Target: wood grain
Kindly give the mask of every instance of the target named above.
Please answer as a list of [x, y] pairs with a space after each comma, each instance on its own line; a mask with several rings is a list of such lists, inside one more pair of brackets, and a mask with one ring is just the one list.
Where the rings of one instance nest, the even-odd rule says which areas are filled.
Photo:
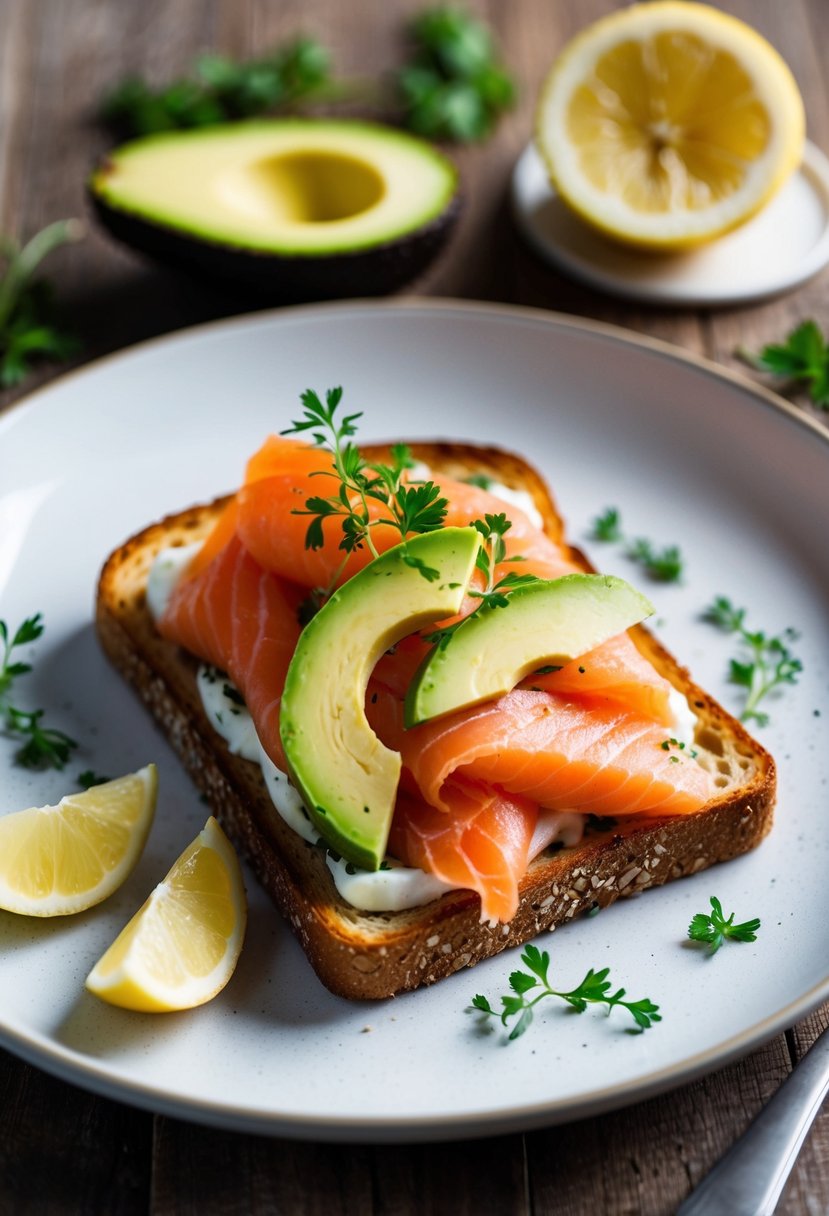
[[[352, 1147], [299, 1144], [217, 1131], [147, 1114], [86, 1094], [0, 1052], [0, 1216], [63, 1213], [240, 1214], [275, 1212], [360, 1216], [496, 1212], [514, 1216], [579, 1216], [585, 1212], [655, 1216], [670, 1213], [756, 1114], [829, 1019], [826, 1008], [751, 1056], [703, 1080], [625, 1111], [521, 1136], [440, 1146]], [[100, 93], [133, 71], [160, 83], [186, 71], [196, 52], [213, 47], [238, 55], [255, 54], [302, 30], [330, 46], [340, 74], [376, 76], [401, 58], [405, 18], [423, 7], [421, 0], [175, 0], [0, 0], [0, 231], [26, 237], [49, 220], [84, 213], [83, 178], [108, 139], [92, 119]], [[598, 318], [663, 338], [736, 368], [739, 344], [755, 350], [810, 315], [829, 328], [829, 274], [822, 274], [797, 292], [755, 307], [716, 312], [638, 307], [580, 286], [537, 261], [513, 231], [506, 199], [512, 165], [531, 133], [534, 98], [551, 58], [576, 29], [620, 5], [609, 0], [474, 0], [468, 4], [496, 28], [505, 56], [522, 81], [519, 102], [487, 144], [457, 151], [467, 209], [455, 239], [440, 263], [413, 288], [418, 293], [516, 302]], [[239, 304], [125, 253], [91, 226], [84, 244], [56, 254], [48, 270], [85, 347], [80, 361], [172, 329], [231, 313]], [[806, 99], [810, 136], [829, 151], [829, 94], [824, 66], [829, 58], [829, 27], [823, 0], [728, 0], [719, 6], [750, 21], [779, 47], [792, 67]], [[786, 1216], [829, 1211], [829, 1112], [818, 1119], [779, 1209]], [[825, 424], [829, 416], [799, 397], [803, 409]], [[44, 367], [26, 388], [59, 373]], [[0, 409], [18, 394], [0, 394]]]

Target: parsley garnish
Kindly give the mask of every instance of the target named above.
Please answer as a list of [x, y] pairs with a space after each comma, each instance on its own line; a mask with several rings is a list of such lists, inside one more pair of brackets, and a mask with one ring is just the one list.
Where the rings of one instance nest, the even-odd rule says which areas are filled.
[[[414, 463], [407, 445], [397, 444], [391, 448], [392, 464], [366, 462], [352, 440], [360, 413], [336, 417], [343, 391], [339, 387], [327, 390], [325, 405], [313, 390], [308, 389], [301, 396], [305, 414], [282, 433], [286, 435], [311, 431], [315, 444], [332, 452], [332, 471], [313, 475], [335, 478], [340, 484], [333, 496], [313, 496], [307, 499], [304, 510], [297, 509], [292, 513], [312, 516], [305, 538], [305, 548], [316, 549], [324, 545], [324, 521], [329, 518], [340, 519], [342, 535], [338, 547], [346, 553], [327, 588], [314, 590], [302, 610], [307, 615], [311, 608], [311, 599], [320, 604], [333, 590], [351, 552], [366, 546], [375, 558], [379, 556], [370, 531], [380, 525], [392, 526], [404, 542], [409, 534], [434, 531], [443, 525], [449, 501], [441, 496], [439, 487], [431, 481], [409, 485], [403, 484], [403, 475]], [[404, 553], [403, 560], [431, 582], [439, 577], [439, 571], [426, 565], [421, 559]], [[372, 518], [369, 502], [381, 503], [387, 510]]]
[[814, 320], [806, 320], [790, 332], [783, 344], [770, 344], [765, 346], [757, 356], [741, 347], [736, 353], [754, 368], [800, 383], [807, 387], [812, 401], [825, 409], [829, 409], [829, 346]]
[[497, 59], [491, 34], [485, 25], [457, 8], [438, 7], [422, 12], [409, 28], [414, 49], [411, 59], [397, 74], [397, 84], [404, 110], [404, 125], [428, 139], [463, 142], [478, 141], [489, 135], [501, 113], [514, 103], [515, 83]]
[[617, 507], [609, 507], [593, 520], [591, 538], [605, 542], [621, 542], [627, 544], [626, 557], [640, 564], [648, 575], [655, 580], [667, 582], [678, 581], [683, 571], [683, 558], [677, 545], [667, 546], [661, 550], [656, 549], [650, 540], [639, 538], [626, 541], [622, 531], [620, 513]]
[[93, 770], [89, 769], [78, 774], [76, 781], [84, 790], [106, 783], [112, 780], [109, 776], [96, 774]]
[[660, 1020], [659, 1007], [647, 998], [636, 1001], [625, 1001], [626, 990], [622, 987], [612, 993], [608, 967], [595, 971], [591, 968], [580, 984], [570, 992], [552, 989], [548, 979], [549, 955], [530, 943], [520, 956], [528, 971], [515, 970], [509, 977], [509, 985], [513, 994], [501, 996], [502, 1008], [500, 1012], [492, 1008], [488, 999], [480, 993], [473, 998], [472, 1007], [486, 1017], [498, 1017], [505, 1028], [511, 1018], [518, 1018], [508, 1037], [511, 1042], [524, 1033], [532, 1023], [534, 1006], [547, 997], [559, 997], [580, 1013], [584, 1012], [589, 1004], [605, 1004], [608, 1008], [608, 1015], [615, 1006], [627, 1009], [641, 1031], [647, 1029]]
[[214, 53], [201, 56], [195, 63], [192, 75], [156, 90], [139, 77], [128, 78], [104, 99], [100, 109], [100, 117], [121, 136], [136, 136], [169, 130], [203, 127], [277, 111], [319, 94], [330, 82], [329, 55], [317, 41], [300, 37], [276, 49], [263, 57], [242, 62]]
[[0, 644], [2, 648], [0, 659], [0, 719], [6, 732], [26, 740], [15, 754], [17, 762], [28, 768], [54, 767], [60, 769], [64, 767], [77, 743], [62, 731], [40, 725], [44, 710], [24, 711], [10, 704], [9, 695], [15, 680], [31, 671], [31, 665], [20, 661], [11, 661], [13, 652], [18, 647], [35, 641], [42, 635], [44, 628], [41, 614], [37, 613], [24, 621], [12, 635], [5, 621], [0, 620]]
[[76, 219], [53, 223], [32, 237], [25, 246], [6, 238], [0, 238], [0, 257], [6, 261], [5, 271], [0, 282], [0, 387], [9, 387], [22, 381], [29, 371], [31, 362], [38, 359], [64, 360], [79, 350], [78, 339], [55, 326], [51, 287], [45, 281], [34, 279], [34, 274], [44, 258], [62, 244], [79, 239], [84, 228]]
[[657, 580], [668, 582], [677, 581], [682, 573], [683, 561], [679, 548], [675, 545], [667, 546], [661, 550], [656, 550], [650, 541], [643, 538], [639, 538], [631, 542], [627, 552], [627, 556], [642, 565], [649, 576]]
[[744, 942], [752, 942], [756, 940], [757, 931], [761, 925], [759, 917], [739, 924], [734, 924], [734, 912], [726, 920], [720, 901], [715, 897], [710, 897], [711, 914], [699, 913], [694, 916], [689, 926], [687, 936], [693, 941], [710, 945], [710, 954], [714, 955], [726, 939]]
[[[505, 607], [509, 604], [509, 593], [518, 587], [539, 581], [536, 575], [509, 572], [495, 581], [496, 567], [506, 559], [505, 535], [512, 525], [503, 512], [496, 515], [486, 513], [483, 520], [477, 519], [471, 522], [484, 540], [476, 558], [476, 567], [487, 577], [484, 591], [472, 588], [468, 591], [469, 596], [481, 600], [475, 610], [462, 620], [431, 633], [424, 635], [424, 639], [445, 648], [457, 629], [466, 621], [471, 619], [486, 607], [493, 609]], [[508, 560], [516, 562], [523, 560], [519, 555]]]
[[620, 514], [618, 508], [611, 506], [605, 509], [603, 513], [594, 519], [592, 534], [593, 538], [605, 542], [614, 542], [623, 540], [620, 525]]
[[802, 662], [792, 654], [788, 644], [799, 637], [795, 630], [788, 628], [779, 636], [767, 637], [763, 631], [750, 632], [745, 625], [746, 609], [736, 608], [727, 597], [719, 596], [705, 609], [704, 618], [729, 633], [736, 633], [745, 652], [738, 657], [731, 659], [729, 667], [730, 679], [747, 690], [746, 702], [741, 715], [741, 722], [754, 721], [762, 727], [770, 721], [767, 713], [757, 710], [758, 704], [774, 689], [785, 684], [796, 684], [799, 673], [803, 670]]

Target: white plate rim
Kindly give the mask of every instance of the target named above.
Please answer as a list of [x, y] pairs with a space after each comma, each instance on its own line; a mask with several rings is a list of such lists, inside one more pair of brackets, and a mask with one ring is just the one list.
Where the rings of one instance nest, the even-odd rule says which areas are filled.
[[[228, 1102], [173, 1096], [150, 1085], [112, 1076], [109, 1068], [84, 1059], [37, 1033], [25, 1037], [0, 1025], [0, 1045], [34, 1066], [105, 1097], [134, 1104], [141, 1108], [222, 1128], [290, 1138], [354, 1142], [410, 1142], [494, 1136], [602, 1114], [674, 1089], [746, 1055], [813, 1011], [829, 997], [828, 976], [770, 1016], [709, 1049], [640, 1077], [634, 1087], [620, 1083], [578, 1095], [509, 1109], [457, 1111], [445, 1116], [425, 1115], [342, 1117], [330, 1114], [320, 1117], [299, 1112], [256, 1112]], [[599, 336], [627, 347], [632, 346], [693, 367], [720, 381], [725, 380], [829, 445], [829, 430], [789, 401], [738, 372], [668, 342], [615, 325], [528, 306], [456, 299], [401, 296], [381, 302], [359, 299], [260, 311], [195, 325], [134, 344], [74, 368], [12, 402], [0, 416], [0, 435], [8, 419], [62, 387], [66, 381], [102, 367], [151, 354], [154, 350], [200, 338], [203, 334], [329, 314], [361, 312], [368, 315], [387, 310], [495, 316]]]

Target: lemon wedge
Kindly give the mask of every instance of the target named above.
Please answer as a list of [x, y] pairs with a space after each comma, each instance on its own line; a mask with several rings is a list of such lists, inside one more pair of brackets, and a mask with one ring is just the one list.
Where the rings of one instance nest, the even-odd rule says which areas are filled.
[[188, 1009], [207, 1002], [226, 985], [234, 971], [242, 947], [247, 917], [245, 890], [236, 853], [216, 820], [212, 816], [198, 837], [186, 848], [163, 880], [93, 968], [86, 981], [87, 989], [108, 1003], [132, 1010], [155, 1012]]
[[26, 809], [0, 818], [0, 908], [23, 915], [47, 917], [77, 913], [104, 900], [123, 883], [140, 857], [153, 819], [157, 796], [157, 770], [152, 764], [134, 773], [62, 798], [57, 805]]
[[542, 90], [537, 117], [537, 143], [554, 186], [564, 201], [587, 222], [620, 241], [650, 249], [679, 249], [705, 242], [742, 224], [765, 205], [800, 162], [804, 137], [804, 113], [801, 97], [791, 72], [775, 49], [748, 25], [707, 5], [676, 0], [657, 0], [624, 9], [587, 27], [567, 45], [551, 69]]

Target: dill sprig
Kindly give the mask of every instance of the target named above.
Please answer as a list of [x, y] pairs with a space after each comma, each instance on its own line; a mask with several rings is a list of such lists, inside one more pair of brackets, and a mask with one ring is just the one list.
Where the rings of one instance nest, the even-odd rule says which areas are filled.
[[626, 990], [622, 987], [611, 993], [613, 985], [609, 979], [609, 967], [596, 971], [591, 968], [578, 986], [570, 991], [553, 989], [548, 979], [549, 955], [530, 943], [520, 955], [528, 971], [516, 970], [509, 977], [510, 994], [501, 996], [501, 1011], [494, 1009], [486, 997], [477, 993], [473, 999], [471, 1007], [486, 1018], [497, 1017], [505, 1028], [512, 1019], [518, 1018], [508, 1036], [510, 1042], [524, 1034], [533, 1021], [535, 1005], [549, 997], [556, 997], [564, 1001], [578, 1013], [583, 1013], [590, 1004], [601, 1004], [607, 1006], [608, 1015], [616, 1006], [626, 1009], [633, 1018], [640, 1032], [660, 1021], [659, 1007], [648, 998], [632, 1001], [625, 1000]]
[[734, 912], [726, 919], [719, 899], [710, 896], [711, 914], [699, 913], [694, 916], [687, 931], [687, 937], [693, 941], [709, 945], [711, 954], [715, 954], [726, 939], [744, 942], [753, 942], [761, 925], [760, 919], [756, 918], [734, 925]]
[[720, 627], [724, 632], [736, 634], [743, 649], [739, 656], [730, 660], [729, 675], [732, 682], [746, 689], [746, 699], [741, 716], [741, 722], [754, 721], [760, 726], [768, 725], [769, 715], [757, 708], [761, 701], [776, 688], [788, 684], [795, 684], [803, 668], [802, 661], [792, 653], [789, 644], [797, 640], [799, 634], [789, 627], [779, 635], [769, 637], [764, 631], [750, 631], [745, 624], [746, 609], [735, 607], [728, 597], [718, 596], [705, 611], [702, 618]]
[[16, 680], [31, 671], [31, 665], [13, 658], [13, 652], [19, 647], [33, 642], [43, 635], [44, 627], [42, 615], [38, 613], [26, 618], [13, 634], [4, 620], [0, 620], [0, 644], [2, 651], [0, 658], [0, 719], [6, 732], [25, 741], [15, 754], [17, 762], [28, 768], [53, 767], [63, 769], [77, 745], [76, 741], [62, 731], [42, 725], [44, 710], [27, 711], [13, 706], [10, 701], [10, 693]]

